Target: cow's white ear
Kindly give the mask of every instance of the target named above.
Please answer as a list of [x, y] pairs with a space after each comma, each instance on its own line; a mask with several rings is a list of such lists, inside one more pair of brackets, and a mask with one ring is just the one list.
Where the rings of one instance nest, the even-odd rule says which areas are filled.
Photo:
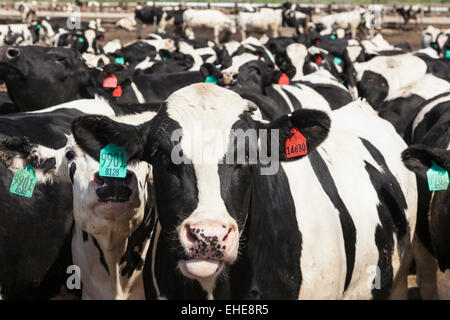
[[[316, 110], [304, 109], [300, 109], [288, 115], [283, 116], [265, 125], [268, 130], [268, 136], [270, 136], [273, 129], [278, 129], [279, 157], [280, 161], [288, 161], [298, 159], [314, 151], [327, 137], [329, 132], [331, 121], [328, 115], [324, 112]], [[294, 155], [291, 150], [287, 151], [288, 141], [292, 141], [294, 132], [299, 132], [306, 141], [305, 149], [300, 150], [303, 152], [296, 152], [294, 146]], [[272, 139], [268, 139], [268, 143], [271, 143]], [[297, 157], [295, 154], [302, 154]]]
[[433, 148], [427, 146], [421, 145], [413, 145], [408, 148], [402, 152], [402, 159], [406, 167], [410, 170], [421, 176], [426, 177], [426, 173], [428, 169], [432, 166], [432, 162], [434, 162], [441, 167], [449, 171], [450, 169], [450, 151], [441, 149]]

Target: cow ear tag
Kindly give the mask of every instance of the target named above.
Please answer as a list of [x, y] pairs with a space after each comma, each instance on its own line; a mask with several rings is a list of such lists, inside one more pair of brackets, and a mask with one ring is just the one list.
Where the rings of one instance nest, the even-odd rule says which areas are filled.
[[280, 85], [288, 85], [290, 84], [290, 80], [288, 76], [284, 73], [280, 76], [278, 83]]
[[211, 76], [207, 76], [205, 80], [205, 83], [210, 83], [217, 84], [217, 78], [213, 75], [209, 75]]
[[13, 178], [10, 188], [10, 192], [14, 194], [28, 198], [32, 197], [36, 183], [36, 176], [34, 170], [31, 166], [32, 165], [28, 165], [23, 168], [16, 171]]
[[41, 26], [40, 24], [37, 24], [36, 27], [38, 30], [42, 27]]
[[291, 158], [296, 157], [307, 154], [307, 149], [306, 140], [304, 136], [299, 132], [297, 128], [293, 128], [290, 132], [291, 134], [289, 138], [286, 140], [285, 148], [286, 146], [286, 154], [287, 158]]
[[115, 63], [124, 65], [125, 62], [124, 57], [116, 57], [115, 59]]
[[315, 61], [317, 65], [318, 64], [321, 64], [322, 62], [322, 57], [320, 56], [318, 56]]
[[334, 61], [337, 65], [341, 65], [342, 63], [342, 59], [338, 57], [334, 57]]
[[331, 37], [331, 39], [334, 39], [332, 40], [336, 39], [336, 35], [334, 34], [332, 34]]
[[112, 74], [103, 79], [103, 87], [106, 88], [116, 88], [117, 86], [118, 81], [115, 75]]
[[432, 162], [432, 166], [426, 171], [429, 189], [431, 191], [436, 191], [447, 190], [449, 185], [449, 176], [448, 171], [438, 165], [433, 161]]
[[85, 42], [85, 39], [83, 37], [79, 37], [78, 40], [78, 42], [83, 43]]
[[165, 55], [163, 58], [163, 61], [167, 61], [168, 59], [167, 55], [166, 57]]
[[112, 94], [113, 97], [121, 97], [122, 93], [122, 88], [119, 84], [114, 90]]
[[125, 178], [127, 171], [127, 156], [126, 151], [114, 144], [111, 143], [106, 146], [100, 151], [99, 168], [99, 175], [105, 177], [114, 177]]
[[450, 50], [446, 50], [445, 54], [445, 58], [450, 59]]

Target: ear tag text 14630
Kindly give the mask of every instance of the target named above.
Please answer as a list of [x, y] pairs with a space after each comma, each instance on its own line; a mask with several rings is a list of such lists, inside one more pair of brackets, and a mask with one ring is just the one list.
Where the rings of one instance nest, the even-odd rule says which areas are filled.
[[449, 176], [448, 171], [438, 165], [433, 161], [432, 162], [432, 166], [426, 171], [429, 189], [431, 191], [436, 191], [447, 190], [449, 185]]
[[13, 178], [10, 188], [10, 192], [14, 194], [28, 198], [32, 197], [36, 183], [36, 176], [34, 171], [31, 165], [27, 165], [27, 166], [23, 168], [16, 171]]
[[290, 132], [291, 133], [290, 137], [286, 140], [285, 149], [286, 147], [286, 154], [287, 158], [291, 158], [296, 157], [307, 154], [307, 146], [305, 137], [299, 132], [297, 128], [293, 128]]
[[125, 178], [127, 170], [127, 156], [126, 151], [119, 147], [111, 143], [106, 146], [100, 151], [99, 168], [99, 175], [105, 177], [114, 177]]
[[117, 77], [114, 75], [112, 74], [104, 78], [103, 83], [103, 87], [106, 88], [116, 88], [118, 83]]

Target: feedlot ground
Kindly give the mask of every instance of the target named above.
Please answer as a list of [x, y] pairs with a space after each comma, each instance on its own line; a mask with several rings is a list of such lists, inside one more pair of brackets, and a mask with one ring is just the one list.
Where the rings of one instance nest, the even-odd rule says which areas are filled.
[[[413, 24], [408, 27], [408, 31], [401, 28], [395, 29], [390, 29], [384, 28], [381, 33], [388, 42], [393, 45], [402, 42], [408, 42], [413, 50], [417, 50], [421, 48], [421, 29]], [[133, 30], [132, 32], [121, 29], [116, 29], [113, 24], [105, 23], [101, 25], [105, 28], [105, 39], [100, 43], [104, 44], [109, 41], [115, 39], [120, 39], [123, 45], [136, 39], [136, 34]], [[196, 30], [196, 36], [199, 36], [209, 40], [213, 40], [213, 34], [211, 30]], [[144, 39], [147, 34], [155, 31], [155, 27], [153, 26], [144, 25], [142, 29], [142, 35]], [[290, 28], [282, 28], [280, 35], [283, 36], [290, 36], [294, 34], [294, 30]], [[232, 34], [229, 39], [240, 41], [240, 34]], [[259, 33], [249, 33], [249, 35], [259, 37], [263, 34]], [[433, 25], [438, 28], [443, 28], [445, 26]], [[169, 30], [169, 35], [171, 31]]]

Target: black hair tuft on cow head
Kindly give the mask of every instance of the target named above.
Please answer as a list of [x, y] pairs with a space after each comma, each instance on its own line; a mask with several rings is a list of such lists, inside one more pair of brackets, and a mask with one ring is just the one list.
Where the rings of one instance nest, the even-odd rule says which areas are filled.
[[117, 122], [105, 116], [95, 115], [90, 115], [77, 118], [72, 122], [72, 132], [79, 147], [93, 158], [99, 160], [100, 150], [110, 143], [113, 143], [126, 151], [128, 160], [130, 162], [139, 160], [142, 156], [142, 152], [144, 143], [135, 126]]
[[[308, 154], [312, 152], [327, 138], [331, 124], [331, 120], [328, 115], [324, 112], [316, 110], [303, 109], [295, 111], [289, 115], [285, 115], [279, 118], [274, 120], [265, 127], [269, 130], [269, 135], [271, 129], [279, 129], [279, 159], [282, 161], [288, 161], [302, 158], [303, 156], [291, 158], [287, 158], [286, 153], [286, 142], [291, 135], [291, 129], [296, 128], [303, 135], [306, 140], [307, 150]], [[269, 143], [272, 140], [268, 138]]]
[[222, 75], [215, 65], [214, 65], [210, 63], [204, 63], [200, 68], [200, 74], [205, 78], [212, 75], [213, 76], [217, 78], [215, 79], [219, 79], [223, 76]]

